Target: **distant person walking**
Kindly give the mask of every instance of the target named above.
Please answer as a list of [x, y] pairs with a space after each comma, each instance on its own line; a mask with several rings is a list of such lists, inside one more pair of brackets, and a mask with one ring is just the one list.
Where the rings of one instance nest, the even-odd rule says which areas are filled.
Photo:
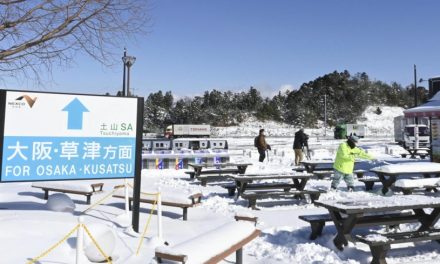
[[355, 145], [358, 143], [359, 139], [357, 136], [349, 136], [346, 142], [340, 144], [338, 148], [334, 164], [333, 166], [334, 170], [334, 177], [331, 183], [331, 188], [336, 190], [342, 178], [346, 182], [348, 191], [354, 191], [354, 180], [353, 176], [354, 164], [356, 158], [366, 159], [370, 160], [375, 158]]
[[307, 147], [308, 149], [308, 138], [307, 134], [304, 133], [304, 129], [302, 127], [300, 130], [295, 133], [294, 144], [293, 142], [293, 147], [295, 154], [295, 164], [297, 167], [304, 158], [304, 154], [303, 151], [304, 147]]
[[266, 151], [271, 149], [270, 145], [266, 142], [264, 133], [264, 129], [260, 129], [259, 131], [259, 135], [254, 139], [254, 146], [257, 147], [259, 154], [259, 162], [263, 162], [266, 157]]

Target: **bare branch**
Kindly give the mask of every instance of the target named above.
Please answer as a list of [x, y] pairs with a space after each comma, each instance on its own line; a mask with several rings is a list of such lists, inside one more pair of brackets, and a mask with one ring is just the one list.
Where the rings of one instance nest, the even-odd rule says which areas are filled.
[[51, 71], [53, 63], [68, 65], [75, 57], [78, 52], [87, 54], [96, 60], [106, 65], [112, 65], [115, 57], [112, 51], [114, 47], [122, 48], [125, 44], [120, 42], [140, 34], [144, 34], [148, 24], [146, 0], [12, 0], [8, 1], [0, 0], [0, 79], [11, 74], [28, 77], [33, 76], [38, 80], [40, 75]]

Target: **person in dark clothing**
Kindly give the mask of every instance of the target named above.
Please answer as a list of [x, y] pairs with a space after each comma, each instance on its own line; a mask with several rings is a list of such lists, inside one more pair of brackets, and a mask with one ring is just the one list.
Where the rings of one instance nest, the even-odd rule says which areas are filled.
[[308, 138], [307, 134], [304, 133], [304, 129], [302, 127], [300, 130], [295, 133], [294, 144], [293, 142], [293, 147], [295, 154], [295, 164], [297, 167], [304, 158], [303, 148], [306, 147], [308, 147], [308, 141], [307, 143]]
[[264, 133], [264, 129], [260, 129], [259, 134], [255, 139], [255, 145], [257, 148], [260, 156], [259, 157], [259, 162], [263, 162], [266, 156], [266, 151], [271, 149], [270, 145], [266, 142]]

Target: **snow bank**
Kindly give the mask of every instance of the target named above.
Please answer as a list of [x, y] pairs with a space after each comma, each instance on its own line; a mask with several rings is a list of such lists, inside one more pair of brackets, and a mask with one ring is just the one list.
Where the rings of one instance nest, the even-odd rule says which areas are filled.
[[[85, 224], [99, 246], [107, 256], [112, 256], [114, 249], [115, 249], [116, 237], [115, 233], [112, 228], [104, 224], [98, 223]], [[97, 247], [85, 231], [84, 236], [84, 252], [86, 256], [90, 261], [95, 262], [102, 262], [106, 260], [100, 252]]]
[[[403, 115], [403, 111], [404, 109], [400, 107], [380, 106], [369, 106], [364, 112], [358, 119], [358, 124], [363, 124], [367, 125], [368, 132], [368, 136], [390, 136], [394, 137], [394, 117], [398, 116]], [[381, 109], [382, 112], [379, 116], [376, 112], [378, 107]]]

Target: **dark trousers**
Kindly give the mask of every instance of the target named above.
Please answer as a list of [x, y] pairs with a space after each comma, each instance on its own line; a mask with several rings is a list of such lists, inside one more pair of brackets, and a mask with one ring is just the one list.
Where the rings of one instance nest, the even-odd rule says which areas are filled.
[[263, 162], [266, 156], [266, 151], [264, 149], [260, 149], [259, 147], [258, 151], [260, 156], [259, 157], [259, 162]]

